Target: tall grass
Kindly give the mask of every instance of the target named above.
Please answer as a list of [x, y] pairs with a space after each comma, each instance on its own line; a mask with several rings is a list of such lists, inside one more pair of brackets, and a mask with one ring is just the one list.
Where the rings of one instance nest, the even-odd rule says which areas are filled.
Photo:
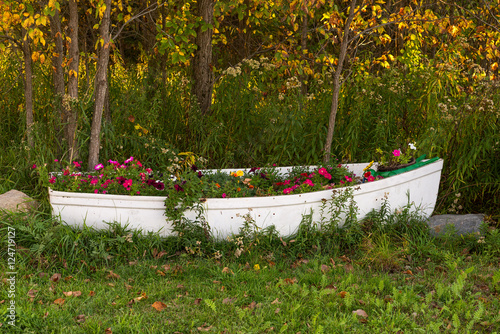
[[[277, 68], [267, 58], [245, 61], [226, 72], [218, 72], [211, 112], [201, 117], [191, 91], [191, 84], [185, 72], [168, 72], [165, 83], [142, 65], [130, 69], [116, 63], [110, 69], [110, 122], [104, 120], [100, 160], [127, 158], [132, 155], [154, 168], [161, 168], [166, 162], [165, 150], [189, 151], [208, 158], [210, 167], [248, 167], [275, 163], [281, 165], [315, 164], [321, 159], [332, 95], [331, 87], [332, 73], [327, 69], [314, 75], [305, 83]], [[369, 74], [355, 69], [342, 86], [331, 157], [340, 161], [371, 161], [375, 156], [375, 149], [392, 150], [403, 146], [409, 141], [416, 141], [419, 153], [445, 158], [445, 163], [437, 212], [483, 212], [498, 217], [500, 182], [500, 135], [498, 117], [500, 95], [496, 83], [485, 79], [475, 84], [473, 80], [466, 87], [459, 74], [446, 72], [436, 67], [409, 67], [403, 59], [391, 69]], [[38, 196], [43, 194], [30, 170], [31, 164], [51, 164], [61, 151], [54, 114], [54, 101], [50, 91], [51, 77], [47, 68], [39, 65], [35, 79], [35, 125], [36, 145], [30, 149], [25, 146], [23, 112], [23, 86], [16, 61], [3, 59], [3, 88], [10, 93], [1, 101], [0, 144], [5, 148], [0, 157], [1, 190], [16, 188]], [[92, 112], [92, 92], [82, 84], [79, 105], [79, 124], [77, 137], [80, 145], [80, 160], [86, 162]], [[9, 76], [17, 79], [8, 81]]]

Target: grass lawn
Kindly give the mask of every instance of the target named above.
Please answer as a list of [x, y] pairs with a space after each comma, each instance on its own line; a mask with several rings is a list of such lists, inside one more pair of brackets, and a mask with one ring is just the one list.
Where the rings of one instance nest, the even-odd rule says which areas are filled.
[[[37, 216], [9, 215], [0, 226], [2, 238], [2, 287], [0, 291], [0, 330], [12, 333], [349, 333], [500, 333], [500, 235], [492, 222], [481, 239], [476, 236], [458, 237], [451, 232], [439, 238], [432, 238], [422, 223], [409, 228], [410, 217], [379, 219], [325, 233], [309, 230], [286, 239], [269, 234], [242, 235], [232, 240], [218, 243], [210, 240], [162, 240], [154, 236], [144, 237], [116, 226], [112, 232], [74, 231], [42, 215]], [[8, 229], [15, 230], [16, 248], [8, 247]], [[15, 301], [15, 327], [9, 308]], [[16, 263], [9, 268], [9, 255], [15, 255]]]

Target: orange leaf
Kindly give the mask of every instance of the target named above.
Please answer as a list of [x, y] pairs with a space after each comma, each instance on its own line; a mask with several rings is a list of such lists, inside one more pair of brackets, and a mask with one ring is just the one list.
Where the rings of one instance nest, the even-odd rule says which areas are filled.
[[54, 303], [55, 304], [59, 305], [63, 305], [65, 303], [65, 299], [61, 298], [59, 298], [55, 300]]
[[339, 294], [339, 295], [341, 298], [345, 298], [345, 297], [347, 294], [347, 292], [345, 291], [341, 291]]
[[69, 292], [63, 292], [63, 294], [67, 297], [72, 296], [73, 292], [71, 291], [67, 291]]
[[152, 306], [154, 308], [158, 311], [162, 311], [163, 309], [167, 308], [167, 305], [162, 302], [157, 301], [153, 303]]
[[95, 294], [95, 292], [94, 291], [90, 291], [89, 294], [89, 296], [94, 296]]

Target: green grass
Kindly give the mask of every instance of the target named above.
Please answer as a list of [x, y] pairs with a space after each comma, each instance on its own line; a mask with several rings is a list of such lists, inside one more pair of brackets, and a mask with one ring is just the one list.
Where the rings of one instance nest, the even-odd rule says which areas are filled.
[[[457, 237], [451, 232], [437, 239], [429, 235], [425, 222], [407, 213], [391, 214], [386, 208], [364, 221], [342, 229], [332, 229], [321, 233], [306, 225], [297, 235], [281, 239], [272, 232], [244, 233], [230, 241], [163, 239], [153, 235], [144, 237], [115, 224], [107, 232], [75, 231], [54, 221], [45, 214], [30, 215], [20, 214], [4, 216], [0, 228], [2, 239], [2, 287], [0, 291], [0, 328], [15, 333], [313, 333], [492, 333], [500, 331], [500, 272], [498, 266], [500, 258], [500, 236], [493, 223], [483, 231], [482, 241], [475, 236]], [[9, 297], [7, 229], [16, 230], [15, 298]], [[16, 327], [9, 326], [6, 309], [12, 299], [16, 304]]]

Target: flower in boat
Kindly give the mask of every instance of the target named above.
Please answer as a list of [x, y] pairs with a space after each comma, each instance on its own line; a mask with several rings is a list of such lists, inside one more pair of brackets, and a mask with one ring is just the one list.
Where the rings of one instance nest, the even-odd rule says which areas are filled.
[[392, 152], [395, 157], [399, 157], [401, 155], [401, 151], [399, 150], [395, 150]]
[[326, 179], [331, 180], [332, 176], [331, 175], [326, 169], [326, 168], [323, 167], [318, 170], [318, 173], [326, 178]]
[[416, 150], [416, 146], [415, 142], [411, 143], [408, 144], [410, 149], [412, 150]]
[[362, 170], [365, 172], [369, 170], [372, 166], [374, 162], [373, 160]]
[[174, 187], [177, 192], [179, 192], [184, 191], [184, 190], [180, 185], [176, 184], [175, 183]]
[[240, 177], [244, 175], [244, 172], [241, 170], [236, 171], [238, 172], [232, 172], [229, 174], [235, 177]]
[[314, 187], [314, 183], [309, 179], [307, 179], [302, 183], [309, 185], [309, 186]]

